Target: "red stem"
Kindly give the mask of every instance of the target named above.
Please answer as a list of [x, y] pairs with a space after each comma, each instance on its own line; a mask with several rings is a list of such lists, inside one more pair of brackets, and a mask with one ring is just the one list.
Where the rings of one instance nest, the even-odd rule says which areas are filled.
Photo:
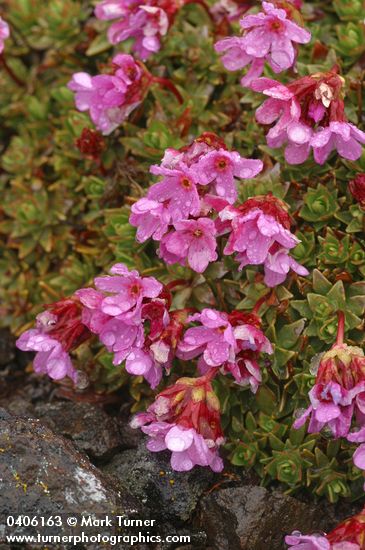
[[252, 311], [252, 314], [257, 315], [261, 306], [266, 302], [271, 293], [271, 290], [270, 292], [261, 297], [256, 303]]
[[219, 367], [212, 367], [204, 376], [204, 378], [207, 380], [205, 381], [210, 381], [217, 375], [219, 371]]
[[11, 68], [7, 63], [6, 58], [5, 60], [4, 54], [0, 54], [0, 62], [3, 66], [5, 70], [12, 80], [19, 86], [23, 87], [25, 86], [25, 82], [18, 78], [15, 74]]
[[344, 342], [344, 338], [345, 320], [345, 316], [343, 311], [339, 311], [337, 312], [338, 318], [338, 324], [337, 335], [336, 344], [341, 346]]
[[175, 96], [180, 104], [183, 104], [184, 102], [183, 98], [180, 93], [176, 87], [169, 79], [153, 76], [152, 79], [152, 83], [156, 83], [160, 85], [163, 88], [165, 88], [172, 92]]

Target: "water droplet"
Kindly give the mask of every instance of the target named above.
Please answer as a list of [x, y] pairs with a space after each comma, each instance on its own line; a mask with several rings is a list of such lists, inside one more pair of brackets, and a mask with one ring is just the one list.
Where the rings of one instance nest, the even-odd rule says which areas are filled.
[[310, 364], [310, 373], [314, 376], [316, 376], [318, 371], [321, 359], [322, 359], [323, 353], [318, 353], [312, 357]]
[[85, 389], [89, 386], [90, 382], [88, 375], [83, 371], [79, 370], [77, 372], [76, 388], [80, 390], [84, 390]]
[[206, 313], [207, 317], [212, 320], [216, 320], [217, 318], [217, 314], [212, 310], [207, 310]]

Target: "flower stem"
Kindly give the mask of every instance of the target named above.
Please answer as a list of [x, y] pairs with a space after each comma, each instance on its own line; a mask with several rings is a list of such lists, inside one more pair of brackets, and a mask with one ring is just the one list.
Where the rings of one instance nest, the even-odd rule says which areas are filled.
[[212, 367], [204, 376], [205, 380], [207, 381], [211, 381], [217, 375], [219, 371], [219, 367]]
[[11, 68], [8, 64], [4, 56], [4, 54], [0, 54], [0, 62], [3, 66], [5, 70], [12, 80], [19, 86], [23, 87], [25, 86], [25, 82], [18, 78]]
[[271, 291], [269, 291], [269, 292], [260, 298], [256, 303], [252, 311], [252, 312], [254, 315], [258, 315], [260, 307], [265, 303], [271, 294]]
[[337, 335], [336, 344], [341, 346], [344, 342], [344, 338], [345, 320], [345, 316], [343, 311], [339, 311], [337, 312], [338, 318], [338, 324]]
[[156, 83], [160, 85], [163, 88], [165, 88], [172, 92], [175, 96], [180, 104], [183, 104], [184, 102], [183, 98], [178, 90], [171, 80], [164, 78], [153, 76], [152, 79], [152, 83]]

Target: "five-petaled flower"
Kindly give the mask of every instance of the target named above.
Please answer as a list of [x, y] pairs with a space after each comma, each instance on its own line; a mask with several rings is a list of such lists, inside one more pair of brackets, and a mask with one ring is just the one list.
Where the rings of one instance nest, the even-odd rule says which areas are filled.
[[262, 11], [254, 15], [250, 14], [243, 17], [240, 22], [243, 33], [243, 37], [236, 37], [226, 38], [216, 43], [215, 47], [217, 52], [223, 53], [222, 62], [228, 70], [234, 71], [250, 65], [249, 71], [241, 81], [242, 86], [250, 85], [252, 80], [261, 76], [266, 61], [275, 73], [279, 73], [295, 65], [296, 55], [295, 45], [299, 43], [304, 44], [309, 42], [311, 38], [311, 33], [290, 19], [291, 10], [277, 7], [273, 3], [262, 1]]

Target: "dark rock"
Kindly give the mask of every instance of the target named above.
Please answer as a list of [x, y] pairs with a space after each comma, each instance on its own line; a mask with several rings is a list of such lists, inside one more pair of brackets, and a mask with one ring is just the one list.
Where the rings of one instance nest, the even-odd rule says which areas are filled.
[[134, 429], [130, 427], [128, 418], [120, 417], [118, 420], [119, 431], [121, 439], [122, 445], [123, 450], [132, 449], [136, 448], [144, 441], [145, 437], [141, 430]]
[[284, 536], [296, 530], [306, 533], [311, 533], [320, 531], [326, 527], [326, 521], [316, 508], [303, 503], [293, 498], [277, 492], [270, 492], [263, 487], [251, 486], [242, 486], [244, 487], [228, 488], [214, 491], [203, 498], [200, 504], [200, 526], [206, 530], [210, 547], [215, 550], [265, 550], [272, 549], [278, 550], [284, 548]]
[[15, 339], [7, 328], [0, 328], [0, 368], [7, 365], [14, 360], [15, 356]]
[[[96, 516], [100, 515], [120, 515], [146, 517], [140, 506], [127, 490], [119, 490], [78, 451], [74, 447], [73, 443], [54, 433], [37, 420], [29, 420], [6, 416], [0, 420], [0, 517], [2, 521], [10, 514], [15, 513], [46, 517], [60, 515], [65, 519], [67, 515], [78, 516], [84, 514]], [[11, 534], [34, 534], [34, 528], [18, 526]], [[70, 534], [64, 521], [63, 526], [53, 530], [53, 534]], [[0, 533], [4, 531], [4, 525], [0, 522]]]
[[33, 405], [29, 401], [25, 399], [21, 396], [15, 394], [6, 398], [0, 399], [0, 406], [3, 406], [12, 416], [16, 416], [28, 418], [36, 418], [35, 413]]
[[190, 519], [202, 494], [211, 486], [216, 476], [209, 468], [196, 467], [189, 472], [175, 472], [170, 465], [170, 452], [151, 453], [145, 448], [145, 439], [136, 450], [127, 450], [115, 456], [111, 462], [104, 467], [103, 471], [113, 476], [118, 484], [126, 488], [138, 499], [149, 508], [154, 516], [158, 516], [163, 522], [173, 521], [183, 523]]
[[85, 452], [91, 457], [98, 460], [106, 460], [122, 448], [122, 439], [117, 421], [106, 413], [102, 408], [92, 404], [67, 401], [56, 402], [38, 405], [36, 408], [36, 417], [40, 419], [55, 432], [73, 440], [78, 449]]

